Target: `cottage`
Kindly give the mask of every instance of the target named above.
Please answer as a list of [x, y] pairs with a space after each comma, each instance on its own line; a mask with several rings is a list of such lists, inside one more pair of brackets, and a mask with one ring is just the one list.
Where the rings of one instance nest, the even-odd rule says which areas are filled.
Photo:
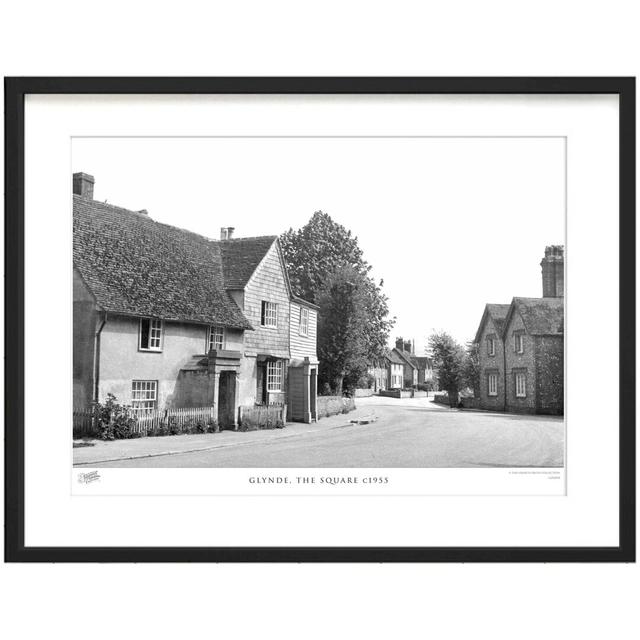
[[474, 340], [478, 346], [480, 375], [479, 388], [479, 404], [481, 408], [529, 413], [563, 414], [564, 400], [564, 299], [563, 295], [564, 277], [563, 246], [550, 246], [545, 249], [545, 256], [541, 262], [543, 287], [543, 298], [529, 298], [515, 297], [510, 304], [487, 304]]
[[221, 427], [237, 427], [239, 405], [288, 403], [291, 418], [308, 422], [316, 418], [317, 357], [316, 352], [317, 307], [293, 296], [277, 237], [233, 238], [233, 227], [222, 228], [220, 242], [151, 219], [146, 211], [133, 211], [93, 200], [93, 177], [80, 173], [73, 176], [74, 259], [73, 280], [74, 291], [73, 362], [74, 406], [85, 406], [94, 401], [103, 401], [109, 392], [139, 413], [159, 408], [214, 406]]
[[400, 337], [396, 339], [396, 347], [392, 350], [403, 363], [403, 388], [410, 388], [418, 384], [418, 368], [414, 360], [415, 355], [414, 343], [411, 341], [406, 341]]
[[387, 356], [388, 364], [388, 389], [402, 389], [404, 385], [404, 373], [405, 361], [397, 354], [396, 349], [392, 349]]
[[433, 367], [433, 363], [431, 358], [426, 356], [415, 356], [416, 355], [410, 357], [417, 370], [417, 385], [428, 385], [434, 390], [436, 390], [437, 384], [435, 373]]

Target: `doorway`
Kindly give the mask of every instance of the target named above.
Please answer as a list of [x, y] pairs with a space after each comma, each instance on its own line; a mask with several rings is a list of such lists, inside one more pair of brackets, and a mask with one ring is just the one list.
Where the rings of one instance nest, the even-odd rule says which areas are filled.
[[220, 375], [218, 399], [218, 422], [220, 429], [224, 429], [235, 428], [235, 396], [236, 376], [235, 372], [227, 371], [222, 371]]

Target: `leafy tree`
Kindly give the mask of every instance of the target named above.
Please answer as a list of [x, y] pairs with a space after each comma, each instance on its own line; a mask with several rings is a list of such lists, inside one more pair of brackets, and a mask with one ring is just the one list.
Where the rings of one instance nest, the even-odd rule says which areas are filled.
[[466, 346], [466, 350], [464, 362], [464, 368], [463, 375], [465, 384], [472, 389], [474, 393], [474, 397], [479, 397], [480, 383], [479, 347], [479, 345], [473, 342], [468, 342]]
[[440, 389], [447, 390], [450, 406], [455, 407], [457, 403], [458, 393], [465, 385], [465, 360], [466, 354], [464, 348], [458, 343], [446, 332], [436, 332], [429, 337], [428, 342], [432, 354], [434, 367], [438, 373], [438, 382]]
[[368, 274], [371, 268], [365, 260], [356, 237], [343, 226], [333, 221], [327, 213], [316, 211], [307, 224], [297, 231], [291, 228], [279, 237], [293, 290], [299, 296], [312, 302], [316, 302], [316, 296], [323, 286], [327, 275], [335, 271], [337, 267], [348, 266], [363, 275]]
[[[389, 318], [388, 298], [382, 291], [383, 281], [376, 283], [370, 275], [371, 267], [366, 261], [355, 237], [343, 226], [335, 222], [327, 213], [316, 211], [307, 224], [298, 230], [290, 229], [279, 238], [294, 293], [320, 306], [319, 322], [329, 327], [336, 318], [324, 317], [328, 308], [335, 308], [327, 299], [328, 283], [335, 274], [342, 273], [341, 278], [357, 284], [360, 323], [358, 338], [358, 359], [341, 367], [345, 372], [342, 380], [349, 385], [356, 382], [352, 378], [361, 367], [362, 347], [364, 351], [364, 359], [371, 361], [383, 355], [395, 318]], [[336, 345], [334, 337], [318, 332], [318, 351], [322, 362], [322, 353], [334, 353]], [[335, 375], [329, 383], [333, 386], [336, 380]], [[342, 293], [344, 289], [338, 288], [335, 294]], [[324, 344], [325, 338], [332, 344]], [[345, 352], [352, 351], [345, 346]]]
[[321, 384], [328, 383], [337, 395], [342, 395], [345, 380], [349, 381], [348, 386], [353, 386], [367, 371], [367, 344], [362, 328], [367, 319], [367, 313], [365, 305], [366, 291], [365, 278], [352, 267], [345, 266], [337, 269], [327, 277], [323, 286], [317, 293], [316, 301], [321, 310], [318, 321], [318, 354], [320, 362], [319, 378]]

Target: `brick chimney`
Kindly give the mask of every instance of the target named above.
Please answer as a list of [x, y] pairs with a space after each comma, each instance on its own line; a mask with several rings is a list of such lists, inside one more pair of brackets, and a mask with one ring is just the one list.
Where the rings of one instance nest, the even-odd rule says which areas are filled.
[[564, 245], [553, 245], [545, 247], [545, 254], [541, 262], [542, 274], [543, 297], [564, 297]]
[[80, 172], [73, 174], [73, 193], [87, 199], [93, 199], [94, 183], [95, 181], [93, 176]]
[[395, 346], [398, 350], [403, 351], [404, 349], [404, 341], [402, 337], [398, 337], [395, 342]]
[[228, 240], [232, 238], [235, 228], [233, 227], [221, 227], [220, 232], [220, 240]]
[[412, 342], [409, 340], [405, 340], [404, 343], [404, 351], [408, 353], [412, 353]]

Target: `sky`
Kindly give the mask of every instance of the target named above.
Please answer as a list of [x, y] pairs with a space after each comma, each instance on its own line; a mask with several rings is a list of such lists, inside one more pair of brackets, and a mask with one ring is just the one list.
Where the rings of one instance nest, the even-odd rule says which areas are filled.
[[277, 234], [303, 226], [316, 210], [322, 210], [356, 235], [375, 278], [382, 280], [396, 324], [390, 336], [390, 345], [398, 335], [415, 342], [417, 355], [423, 354], [429, 334], [444, 329], [462, 343], [473, 339], [486, 303], [508, 303], [513, 296], [541, 297], [540, 261], [546, 245], [565, 243], [565, 150], [563, 138], [304, 137], [110, 138], [73, 138], [72, 143], [72, 168], [95, 176], [94, 199], [135, 210], [147, 209], [152, 218], [218, 239], [221, 226], [234, 226], [236, 237]]

